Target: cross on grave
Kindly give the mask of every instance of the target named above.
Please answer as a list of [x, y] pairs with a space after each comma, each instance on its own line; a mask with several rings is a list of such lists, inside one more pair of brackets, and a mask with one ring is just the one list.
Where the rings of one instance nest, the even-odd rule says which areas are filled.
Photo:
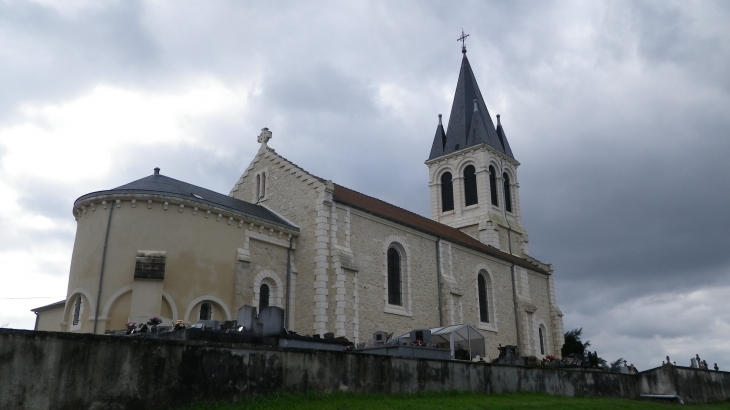
[[463, 29], [462, 28], [462, 33], [460, 38], [457, 39], [457, 41], [461, 41], [462, 43], [462, 53], [466, 53], [465, 40], [469, 35], [464, 33]]

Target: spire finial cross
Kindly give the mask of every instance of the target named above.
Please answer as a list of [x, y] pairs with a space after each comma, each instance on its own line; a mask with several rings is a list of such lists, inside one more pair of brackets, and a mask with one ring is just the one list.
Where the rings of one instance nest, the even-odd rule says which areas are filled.
[[466, 39], [469, 35], [464, 33], [464, 32], [462, 28], [462, 33], [460, 38], [457, 39], [457, 41], [461, 41], [462, 43], [462, 53], [466, 53], [465, 41]]

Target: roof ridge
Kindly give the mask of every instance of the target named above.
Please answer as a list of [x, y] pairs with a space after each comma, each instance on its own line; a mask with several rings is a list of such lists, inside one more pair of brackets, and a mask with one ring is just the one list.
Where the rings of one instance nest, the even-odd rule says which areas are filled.
[[[367, 197], [384, 203], [390, 206], [398, 209], [418, 217], [421, 218], [438, 223], [438, 222], [414, 212], [409, 210], [390, 203], [380, 199], [363, 193], [336, 183], [332, 183], [337, 187], [340, 187], [356, 193]], [[448, 226], [448, 225], [441, 224], [441, 225]]]
[[[533, 258], [528, 259], [520, 256], [508, 253], [491, 245], [485, 244], [468, 234], [458, 229], [389, 203], [382, 200], [335, 183], [335, 189], [333, 195], [335, 201], [345, 203], [369, 213], [374, 214], [397, 223], [442, 239], [483, 252], [504, 260], [513, 262], [523, 267], [537, 270], [550, 275], [550, 271], [539, 264], [540, 262]], [[359, 199], [364, 199], [386, 205], [379, 210], [361, 203], [357, 203]], [[348, 198], [347, 190], [364, 198]], [[393, 210], [407, 213], [400, 216], [387, 212]], [[403, 216], [412, 217], [413, 221], [404, 220]], [[379, 204], [371, 204], [376, 206]], [[533, 260], [539, 263], [532, 262]]]
[[319, 180], [321, 182], [326, 182], [327, 180], [318, 176], [315, 175], [305, 170], [305, 169], [277, 152], [272, 148], [268, 146], [266, 146], [266, 150], [270, 151], [272, 153], [285, 161], [286, 161], [299, 170], [304, 173], [314, 178]]

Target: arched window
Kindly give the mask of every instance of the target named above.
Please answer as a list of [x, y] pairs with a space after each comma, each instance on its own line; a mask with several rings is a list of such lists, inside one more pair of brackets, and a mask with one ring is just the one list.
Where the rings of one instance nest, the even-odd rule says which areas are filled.
[[442, 212], [450, 211], [454, 209], [453, 190], [452, 176], [450, 172], [445, 172], [441, 177], [441, 185], [442, 207]]
[[401, 257], [399, 252], [395, 247], [390, 247], [387, 252], [388, 283], [388, 303], [394, 305], [402, 305], [401, 290]]
[[540, 354], [543, 355], [545, 355], [543, 329], [542, 325], [540, 325], [538, 329], [539, 337]]
[[259, 198], [263, 198], [265, 196], [266, 190], [266, 175], [265, 173], [261, 173], [261, 189], [259, 194]]
[[268, 285], [266, 284], [261, 284], [260, 288], [259, 297], [259, 312], [263, 309], [269, 306], [269, 302], [270, 290]]
[[486, 279], [483, 274], [479, 273], [478, 276], [478, 288], [480, 321], [482, 322], [489, 323], [488, 296]]
[[489, 181], [490, 187], [491, 201], [492, 205], [498, 206], [498, 195], [496, 179], [496, 172], [494, 167], [490, 165], [489, 168]]
[[465, 205], [468, 206], [473, 205], [478, 203], [477, 186], [477, 181], [475, 169], [474, 165], [468, 165], [464, 170], [464, 179], [465, 201]]
[[505, 207], [508, 212], [512, 212], [511, 194], [510, 185], [509, 175], [505, 172], [503, 175], [504, 182], [503, 183], [504, 191], [505, 203]]
[[212, 310], [211, 305], [207, 303], [203, 303], [200, 308], [199, 319], [200, 320], [211, 320], [212, 314], [211, 316]]
[[81, 311], [82, 303], [82, 299], [81, 295], [77, 295], [75, 302], [74, 309], [72, 325], [77, 326], [79, 323]]

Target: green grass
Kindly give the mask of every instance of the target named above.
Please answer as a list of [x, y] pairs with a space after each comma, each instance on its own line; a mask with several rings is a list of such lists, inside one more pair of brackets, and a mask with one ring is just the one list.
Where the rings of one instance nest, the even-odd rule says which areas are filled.
[[[346, 393], [328, 394], [286, 394], [252, 398], [236, 404], [219, 403], [217, 404], [190, 406], [183, 410], [253, 410], [262, 409], [345, 410], [369, 409], [386, 410], [430, 410], [434, 409], [463, 410], [486, 409], [490, 410], [527, 409], [549, 410], [556, 409], [586, 410], [641, 409], [665, 409], [679, 405], [669, 401], [655, 402], [608, 398], [551, 396], [537, 393], [495, 394], [489, 395], [455, 392], [383, 395], [358, 395]], [[681, 406], [694, 410], [705, 410], [730, 409], [730, 402]]]

